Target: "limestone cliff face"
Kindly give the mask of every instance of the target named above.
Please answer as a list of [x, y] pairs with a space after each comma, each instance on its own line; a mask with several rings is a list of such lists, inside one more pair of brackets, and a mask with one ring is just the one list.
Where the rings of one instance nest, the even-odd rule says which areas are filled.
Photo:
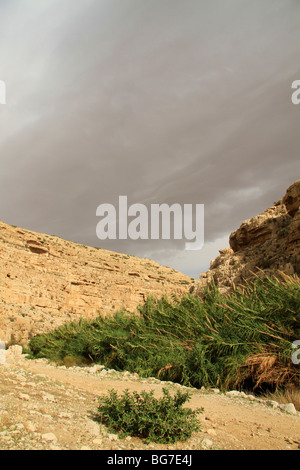
[[230, 234], [229, 241], [230, 248], [219, 251], [220, 255], [210, 263], [210, 270], [200, 275], [200, 282], [203, 287], [213, 280], [219, 288], [225, 290], [236, 285], [253, 276], [253, 272], [260, 276], [267, 275], [276, 275], [280, 271], [289, 275], [294, 274], [300, 274], [300, 179], [287, 188], [285, 196], [272, 206], [257, 216], [243, 222], [239, 228]]
[[44, 332], [70, 320], [95, 317], [101, 314], [106, 315], [122, 308], [133, 311], [151, 295], [159, 299], [163, 295], [171, 296], [173, 294], [180, 296], [188, 292], [191, 286], [198, 282], [170, 268], [163, 267], [152, 261], [77, 244], [56, 237], [29, 231], [0, 222], [0, 339], [6, 341], [25, 345], [33, 335]]

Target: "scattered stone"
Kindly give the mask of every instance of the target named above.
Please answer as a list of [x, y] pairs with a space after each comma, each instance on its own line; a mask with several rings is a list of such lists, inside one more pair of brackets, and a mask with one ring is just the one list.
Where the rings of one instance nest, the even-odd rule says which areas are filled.
[[229, 391], [225, 393], [228, 396], [234, 397], [238, 397], [241, 396], [241, 392], [234, 390], [230, 391]]
[[[157, 449], [157, 445], [146, 446], [142, 441], [129, 436], [120, 440], [117, 434], [109, 434], [105, 427], [94, 421], [94, 414], [98, 401], [98, 396], [80, 389], [82, 382], [90, 381], [92, 388], [95, 381], [99, 380], [99, 384], [105, 388], [105, 381], [99, 376], [90, 376], [86, 367], [72, 368], [73, 378], [78, 381], [78, 387], [68, 384], [68, 376], [64, 387], [53, 377], [30, 372], [30, 365], [36, 362], [31, 360], [26, 366], [23, 362], [11, 365], [8, 371], [0, 370], [0, 396], [0, 445], [1, 449], [67, 450], [71, 449], [90, 450], [124, 450]], [[207, 411], [199, 416], [203, 428], [202, 433], [195, 433], [189, 441], [166, 446], [166, 450], [180, 449], [182, 445], [188, 445], [190, 449], [212, 450], [216, 447], [224, 448], [227, 432], [228, 434], [228, 445], [236, 448], [274, 443], [282, 448], [287, 444], [292, 450], [299, 446], [300, 440], [295, 414], [297, 413], [292, 404], [284, 404], [276, 407], [290, 414], [285, 415], [266, 408], [267, 404], [274, 406], [278, 402], [262, 400], [232, 389], [226, 398], [216, 390], [204, 389], [211, 395], [203, 394], [204, 400], [213, 401], [219, 406], [223, 402], [226, 408], [223, 418]], [[242, 417], [244, 405], [247, 409], [247, 413], [253, 411], [253, 416], [261, 412], [260, 419], [250, 422], [248, 437], [258, 438], [247, 441], [239, 435], [239, 425], [243, 433], [248, 423]], [[285, 435], [290, 437], [284, 444], [284, 436], [279, 436], [276, 430], [280, 425], [282, 420], [291, 423], [290, 428], [285, 425]], [[273, 421], [266, 421], [266, 425], [262, 424], [261, 416], [267, 416], [268, 412]], [[58, 378], [66, 375], [52, 365], [52, 372], [59, 373]], [[152, 379], [143, 380], [147, 387], [153, 388]], [[201, 403], [201, 395], [199, 391], [192, 396]], [[117, 374], [117, 380], [126, 380], [121, 372]], [[38, 371], [48, 370], [48, 366], [38, 366]], [[249, 405], [248, 400], [256, 400], [254, 404]], [[235, 401], [234, 396], [244, 397]], [[228, 414], [231, 407], [232, 400], [232, 415]], [[166, 382], [160, 384], [165, 386]]]
[[212, 436], [216, 436], [217, 435], [217, 431], [216, 433], [215, 429], [210, 429], [212, 428], [208, 429], [207, 429], [206, 433]]
[[19, 394], [19, 398], [23, 400], [28, 401], [30, 400], [30, 396], [28, 394], [20, 393]]
[[213, 441], [212, 441], [209, 439], [205, 438], [204, 440], [203, 438], [202, 444], [202, 448], [205, 450], [211, 449], [213, 446]]
[[250, 394], [245, 397], [251, 401], [255, 401], [256, 399], [256, 397], [254, 395]]
[[14, 426], [16, 426], [16, 428], [20, 429], [24, 429], [24, 424], [22, 423], [18, 423]]
[[100, 434], [100, 428], [99, 424], [94, 421], [88, 420], [87, 424], [86, 422], [86, 427], [88, 431], [92, 434], [96, 436], [99, 436]]
[[96, 364], [93, 366], [88, 368], [88, 372], [91, 373], [96, 373], [104, 369], [106, 367], [102, 365], [98, 365]]
[[102, 446], [103, 444], [103, 440], [99, 438], [97, 438], [92, 441], [93, 443], [93, 444]]
[[278, 408], [278, 402], [277, 402], [273, 400], [266, 400], [265, 403], [270, 406], [274, 408]]
[[279, 408], [282, 410], [294, 415], [297, 415], [297, 411], [293, 403], [289, 403], [287, 404], [279, 404], [278, 407]]
[[43, 392], [43, 400], [45, 401], [54, 402], [56, 401], [54, 395], [53, 395], [49, 393]]
[[72, 418], [72, 413], [65, 412], [61, 412], [57, 415], [61, 418]]
[[17, 344], [10, 346], [8, 349], [7, 354], [11, 354], [16, 358], [21, 356], [23, 351], [23, 349], [21, 345], [18, 345]]
[[51, 433], [46, 433], [41, 435], [42, 440], [44, 440], [48, 442], [53, 442], [53, 441], [57, 442], [57, 438], [54, 433], [53, 433], [49, 432]]
[[36, 425], [35, 425], [31, 422], [27, 422], [26, 425], [27, 430], [31, 432], [35, 432], [36, 430]]

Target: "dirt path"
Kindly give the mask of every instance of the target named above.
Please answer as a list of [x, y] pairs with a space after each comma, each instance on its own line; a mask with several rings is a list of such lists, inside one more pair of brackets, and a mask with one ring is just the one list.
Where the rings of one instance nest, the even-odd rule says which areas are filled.
[[85, 368], [75, 367], [68, 368], [51, 365], [44, 360], [29, 360], [23, 355], [17, 359], [0, 366], [0, 449], [37, 449], [107, 450], [182, 449], [186, 450], [219, 449], [259, 450], [300, 449], [300, 413], [293, 415], [279, 409], [275, 404], [237, 393], [232, 396], [213, 391], [191, 389], [192, 395], [188, 405], [192, 408], [204, 407], [204, 411], [199, 417], [203, 429], [187, 441], [171, 445], [145, 445], [141, 440], [134, 438], [120, 439], [115, 435], [108, 432], [92, 419], [97, 409], [98, 396], [113, 388], [120, 392], [126, 389], [131, 391], [154, 390], [155, 396], [162, 394], [162, 388], [167, 387], [173, 392], [181, 386], [155, 379], [141, 379], [136, 374], [114, 372], [99, 366]]

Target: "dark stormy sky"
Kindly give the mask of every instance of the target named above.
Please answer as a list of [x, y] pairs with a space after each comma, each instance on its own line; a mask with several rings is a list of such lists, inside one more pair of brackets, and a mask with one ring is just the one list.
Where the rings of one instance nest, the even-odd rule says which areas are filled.
[[[0, 79], [5, 81], [7, 90], [6, 105], [0, 105], [0, 219], [5, 222], [81, 243], [152, 259], [195, 277], [208, 268], [210, 260], [217, 256], [218, 250], [228, 246], [228, 235], [245, 220], [261, 212], [283, 196], [287, 187], [300, 176], [300, 107], [291, 103], [291, 83], [300, 77], [300, 0], [0, 0]], [[142, 203], [150, 209], [151, 203], [205, 204], [205, 244], [200, 251], [185, 251], [185, 240], [99, 240], [96, 235], [96, 208], [103, 203], [118, 204], [119, 195], [127, 195], [129, 204]]]

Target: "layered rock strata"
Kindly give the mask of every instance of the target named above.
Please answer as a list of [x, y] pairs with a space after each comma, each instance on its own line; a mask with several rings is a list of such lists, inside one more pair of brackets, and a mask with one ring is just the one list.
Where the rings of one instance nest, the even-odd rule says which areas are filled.
[[170, 268], [164, 267], [150, 260], [81, 245], [56, 237], [29, 231], [0, 222], [0, 340], [25, 345], [33, 335], [52, 329], [67, 321], [83, 318], [93, 318], [100, 314], [106, 315], [121, 309], [133, 311], [150, 296], [158, 298], [164, 295], [169, 297], [173, 294], [180, 296], [188, 292], [191, 286], [197, 282], [189, 277]]

